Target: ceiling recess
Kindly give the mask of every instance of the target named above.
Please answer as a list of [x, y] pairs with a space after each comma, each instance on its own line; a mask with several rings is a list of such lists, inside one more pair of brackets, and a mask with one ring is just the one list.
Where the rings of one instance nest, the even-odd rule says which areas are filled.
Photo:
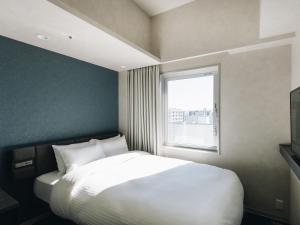
[[158, 64], [160, 60], [149, 53], [137, 48], [129, 43], [121, 40], [88, 23], [64, 10], [46, 0], [21, 0], [0, 0], [0, 35], [52, 51], [104, 67], [117, 71], [125, 70], [122, 66], [126, 64], [126, 70], [141, 67]]

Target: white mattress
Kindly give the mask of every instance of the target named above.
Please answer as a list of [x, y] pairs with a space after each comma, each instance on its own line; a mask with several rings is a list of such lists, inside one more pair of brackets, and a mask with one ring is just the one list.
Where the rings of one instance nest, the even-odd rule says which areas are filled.
[[58, 171], [54, 171], [42, 175], [38, 177], [35, 179], [34, 188], [34, 192], [37, 197], [42, 200], [48, 203], [50, 202], [51, 193], [54, 185], [58, 182], [63, 175], [61, 175]]

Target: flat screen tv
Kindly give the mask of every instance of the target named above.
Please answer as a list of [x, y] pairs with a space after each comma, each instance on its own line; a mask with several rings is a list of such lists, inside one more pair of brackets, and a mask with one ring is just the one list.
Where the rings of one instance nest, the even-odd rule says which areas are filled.
[[291, 134], [292, 150], [296, 155], [299, 160], [300, 158], [300, 87], [291, 92], [290, 95], [290, 109], [291, 129]]

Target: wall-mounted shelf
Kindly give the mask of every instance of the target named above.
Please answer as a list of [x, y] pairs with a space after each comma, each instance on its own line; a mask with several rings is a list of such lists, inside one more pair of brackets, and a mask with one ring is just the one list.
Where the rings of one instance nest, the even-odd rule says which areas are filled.
[[291, 149], [291, 145], [289, 144], [281, 144], [279, 145], [280, 149], [280, 152], [283, 157], [284, 157], [292, 171], [295, 173], [299, 180], [300, 180], [300, 161], [292, 151]]

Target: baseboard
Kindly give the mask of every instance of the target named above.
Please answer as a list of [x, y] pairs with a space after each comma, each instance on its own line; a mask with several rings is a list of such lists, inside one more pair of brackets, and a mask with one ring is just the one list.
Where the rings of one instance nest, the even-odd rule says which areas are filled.
[[245, 212], [249, 213], [263, 217], [264, 217], [271, 220], [277, 221], [282, 223], [289, 224], [289, 220], [288, 222], [285, 218], [277, 217], [276, 216], [265, 213], [252, 208], [249, 208], [245, 206], [244, 208]]
[[46, 212], [42, 214], [32, 218], [28, 220], [21, 223], [20, 225], [31, 225], [35, 224], [40, 221], [41, 221], [46, 218], [50, 216], [51, 214], [51, 212]]
[[[284, 223], [289, 224], [289, 222], [288, 221], [284, 219], [279, 217], [275, 217], [275, 216], [269, 214], [263, 213], [254, 209], [246, 207], [244, 207], [244, 211], [247, 213], [249, 213], [263, 217], [267, 218], [268, 219], [273, 220]], [[51, 212], [48, 212], [44, 213], [28, 220], [21, 223], [20, 225], [32, 225], [40, 221], [41, 221], [51, 215]]]

